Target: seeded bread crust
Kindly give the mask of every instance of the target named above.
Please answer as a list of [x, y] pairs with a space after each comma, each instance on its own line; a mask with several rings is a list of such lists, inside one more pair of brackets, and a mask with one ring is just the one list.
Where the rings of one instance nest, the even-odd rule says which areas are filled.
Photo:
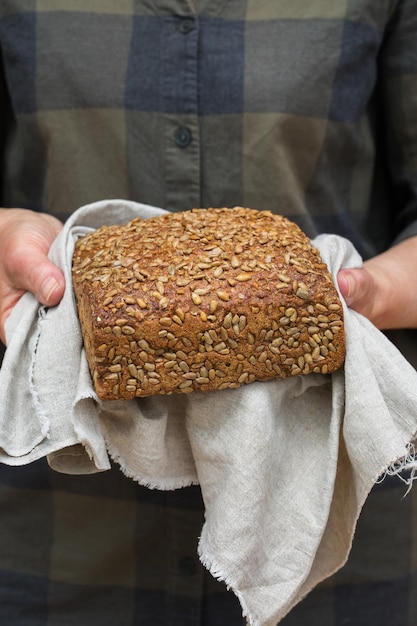
[[235, 388], [250, 382], [313, 373], [328, 374], [342, 367], [345, 355], [345, 343], [342, 306], [328, 270], [310, 241], [297, 225], [283, 217], [269, 212], [237, 207], [213, 209], [195, 209], [144, 220], [136, 219], [123, 226], [104, 226], [76, 241], [73, 259], [73, 282], [86, 353], [96, 393], [104, 400], [127, 399], [152, 395]]

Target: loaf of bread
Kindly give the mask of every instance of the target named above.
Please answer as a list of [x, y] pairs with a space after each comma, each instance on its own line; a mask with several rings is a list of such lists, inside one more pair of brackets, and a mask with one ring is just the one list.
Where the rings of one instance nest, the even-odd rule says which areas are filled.
[[143, 220], [138, 218], [122, 226], [104, 226], [76, 241], [73, 259], [73, 282], [86, 353], [96, 393], [102, 399], [129, 399], [157, 394], [183, 393], [235, 388], [250, 382], [313, 373], [329, 374], [342, 366], [345, 354], [345, 343], [342, 307], [330, 273], [308, 238], [295, 223], [270, 212], [237, 207], [213, 209], [196, 209]]

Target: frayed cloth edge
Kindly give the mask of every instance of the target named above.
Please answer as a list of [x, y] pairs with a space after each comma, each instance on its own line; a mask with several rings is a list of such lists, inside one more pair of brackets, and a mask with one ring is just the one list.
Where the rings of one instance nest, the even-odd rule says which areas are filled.
[[[396, 476], [408, 487], [403, 497], [404, 498], [409, 494], [417, 477], [417, 451], [414, 443], [409, 442], [406, 447], [406, 454], [389, 465], [385, 471], [375, 482], [376, 484], [380, 484], [389, 476]], [[403, 473], [409, 473], [409, 476], [404, 476]]]
[[40, 340], [41, 332], [40, 323], [47, 313], [45, 307], [40, 307], [38, 313], [38, 317], [36, 329], [36, 338], [34, 342], [29, 368], [29, 384], [30, 392], [41, 426], [41, 435], [45, 438], [50, 439], [50, 421], [48, 415], [41, 402], [34, 381], [35, 361], [36, 363], [37, 350]]
[[141, 476], [136, 474], [128, 465], [118, 452], [116, 452], [108, 440], [104, 437], [108, 453], [110, 457], [120, 468], [122, 472], [126, 477], [131, 479], [142, 486], [152, 489], [163, 491], [172, 491], [199, 484], [198, 479], [190, 477], [191, 476], [174, 479], [157, 478], [157, 477], [152, 478], [148, 476]]
[[222, 568], [220, 568], [214, 558], [210, 556], [205, 549], [204, 543], [204, 539], [201, 537], [198, 546], [198, 555], [202, 564], [216, 580], [225, 584], [228, 590], [232, 591], [239, 600], [242, 610], [242, 615], [247, 621], [246, 626], [262, 626], [262, 622], [251, 616], [248, 608], [241, 594], [228, 576]]

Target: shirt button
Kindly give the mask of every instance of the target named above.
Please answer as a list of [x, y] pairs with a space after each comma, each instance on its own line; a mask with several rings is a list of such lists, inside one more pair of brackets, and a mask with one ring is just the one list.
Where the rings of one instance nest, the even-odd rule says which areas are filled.
[[184, 148], [188, 146], [191, 142], [192, 138], [192, 135], [190, 130], [186, 128], [180, 128], [176, 131], [175, 136], [175, 142], [179, 147]]
[[195, 558], [188, 556], [179, 559], [179, 569], [181, 574], [185, 576], [191, 576], [196, 574], [197, 568], [196, 562]]
[[184, 18], [181, 22], [179, 26], [179, 31], [183, 34], [187, 34], [193, 30], [195, 29], [195, 20], [191, 18]]

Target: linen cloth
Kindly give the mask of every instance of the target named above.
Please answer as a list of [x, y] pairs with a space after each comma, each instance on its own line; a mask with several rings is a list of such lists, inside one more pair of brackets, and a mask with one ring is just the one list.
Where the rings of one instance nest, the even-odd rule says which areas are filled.
[[[199, 482], [207, 513], [199, 544], [200, 559], [213, 575], [225, 581], [238, 597], [249, 624], [253, 626], [273, 626], [319, 582], [341, 567], [348, 555], [358, 515], [370, 489], [380, 475], [398, 461], [407, 460], [409, 445], [417, 431], [417, 373], [394, 347], [367, 319], [345, 308], [347, 350], [345, 368], [329, 376], [312, 375], [277, 381], [253, 383], [235, 390], [154, 397], [126, 402], [101, 402], [94, 393], [86, 363], [71, 284], [71, 258], [76, 237], [103, 224], [121, 223], [138, 216], [145, 218], [163, 213], [162, 209], [121, 200], [94, 203], [78, 210], [67, 222], [51, 250], [51, 259], [63, 268], [68, 284], [61, 304], [46, 311], [27, 293], [15, 308], [6, 326], [8, 348], [0, 375], [0, 392], [4, 400], [0, 409], [0, 461], [10, 465], [23, 465], [46, 455], [52, 468], [68, 473], [85, 473], [110, 469], [110, 458], [119, 463], [123, 472], [141, 484], [160, 489], [174, 489]], [[359, 266], [362, 260], [348, 240], [332, 235], [323, 235], [313, 240], [334, 275], [340, 267]]]

